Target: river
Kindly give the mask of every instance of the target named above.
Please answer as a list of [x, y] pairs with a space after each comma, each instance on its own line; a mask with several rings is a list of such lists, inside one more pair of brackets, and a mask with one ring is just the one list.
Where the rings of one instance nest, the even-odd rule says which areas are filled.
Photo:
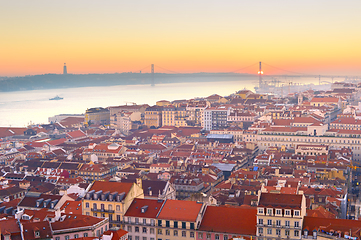
[[[146, 104], [153, 105], [159, 100], [166, 100], [189, 99], [197, 97], [206, 97], [215, 93], [223, 96], [228, 95], [245, 88], [254, 91], [257, 81], [254, 79], [247, 80], [227, 79], [227, 81], [198, 82], [157, 84], [153, 87], [149, 85], [126, 85], [99, 87], [90, 87], [59, 89], [35, 90], [30, 91], [0, 92], [0, 127], [26, 127], [30, 122], [38, 124], [48, 123], [48, 117], [60, 114], [80, 114], [85, 112], [87, 108], [123, 105], [129, 102], [134, 102], [138, 104]], [[57, 94], [64, 99], [50, 101], [49, 99], [55, 97]]]

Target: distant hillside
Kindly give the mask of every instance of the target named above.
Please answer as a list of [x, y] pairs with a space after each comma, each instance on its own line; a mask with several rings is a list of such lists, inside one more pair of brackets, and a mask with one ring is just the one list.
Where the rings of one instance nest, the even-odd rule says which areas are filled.
[[[71, 88], [78, 87], [104, 86], [125, 85], [136, 85], [151, 84], [151, 73], [115, 73], [113, 74], [86, 74], [82, 75], [78, 74], [69, 74], [65, 75], [59, 74], [49, 74], [29, 76], [3, 78], [0, 82], [0, 92], [19, 91], [29, 90], [46, 89]], [[165, 83], [190, 82], [197, 82], [226, 81], [230, 81], [229, 77], [237, 79], [240, 78], [249, 77], [253, 75], [226, 73], [204, 73], [182, 74], [172, 74], [154, 73], [154, 84]]]

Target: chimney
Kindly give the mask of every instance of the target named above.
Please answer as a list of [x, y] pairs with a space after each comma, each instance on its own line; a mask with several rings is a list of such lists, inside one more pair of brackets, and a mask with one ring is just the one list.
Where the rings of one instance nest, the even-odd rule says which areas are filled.
[[142, 187], [142, 179], [140, 178], [136, 178], [136, 183], [141, 189]]

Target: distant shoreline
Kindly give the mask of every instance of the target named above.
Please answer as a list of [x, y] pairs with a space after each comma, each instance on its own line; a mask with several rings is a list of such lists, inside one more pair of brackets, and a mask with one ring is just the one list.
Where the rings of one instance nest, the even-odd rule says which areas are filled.
[[[121, 85], [139, 85], [152, 84], [152, 77], [151, 73], [113, 73], [111, 74], [50, 74], [3, 78], [0, 82], [0, 92], [7, 92], [50, 89], [61, 89], [83, 87], [112, 86]], [[180, 74], [176, 74], [154, 73], [154, 84], [176, 83], [197, 82], [211, 82], [222, 81], [222, 78], [230, 78], [228, 77], [244, 79], [247, 78], [257, 79], [257, 75], [230, 73], [202, 73]], [[226, 79], [223, 81], [227, 81], [230, 79]]]

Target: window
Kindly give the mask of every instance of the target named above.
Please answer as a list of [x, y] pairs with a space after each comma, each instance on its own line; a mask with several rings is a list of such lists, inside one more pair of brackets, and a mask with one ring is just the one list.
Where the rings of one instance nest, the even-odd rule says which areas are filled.
[[299, 236], [299, 231], [297, 230], [294, 231], [294, 236], [297, 237]]
[[141, 239], [146, 240], [147, 240], [147, 237], [144, 237]]
[[162, 220], [158, 220], [158, 226], [162, 226]]
[[113, 215], [111, 214], [109, 214], [109, 221], [113, 221]]
[[128, 240], [132, 240], [132, 236], [130, 235], [128, 235]]
[[154, 232], [154, 228], [150, 228], [150, 234], [154, 234], [155, 230]]
[[281, 226], [281, 220], [276, 220], [276, 226]]
[[290, 227], [290, 221], [286, 220], [285, 222], [285, 226], [288, 227]]
[[215, 234], [215, 240], [219, 240], [219, 234]]
[[166, 221], [166, 227], [170, 227], [170, 221]]
[[139, 240], [139, 236], [135, 236], [135, 240]]
[[178, 228], [178, 222], [176, 221], [174, 221], [174, 228]]
[[143, 219], [143, 224], [146, 225], [146, 219]]
[[186, 229], [186, 222], [182, 222], [182, 229]]
[[127, 226], [127, 230], [128, 232], [132, 232], [132, 226]]
[[281, 210], [279, 209], [277, 209], [276, 212], [277, 215], [281, 215]]
[[294, 211], [294, 216], [299, 216], [300, 214], [301, 213], [297, 210]]
[[273, 215], [273, 209], [267, 209], [267, 214], [269, 215]]
[[174, 236], [178, 236], [178, 230], [174, 230]]
[[211, 238], [211, 234], [209, 233], [207, 233], [206, 236], [207, 239], [210, 239]]
[[155, 221], [156, 220], [152, 219], [150, 220], [151, 226], [154, 226], [155, 225]]
[[65, 240], [69, 240], [70, 239], [69, 235], [66, 235], [65, 238]]
[[279, 235], [277, 236], [281, 235], [281, 230], [280, 229], [276, 229], [276, 235]]
[[259, 234], [262, 234], [263, 232], [263, 228], [259, 228], [258, 231]]
[[116, 211], [120, 211], [120, 205], [116, 205]]
[[271, 234], [270, 235], [272, 234], [272, 229], [270, 228], [267, 229], [267, 234]]
[[186, 231], [182, 231], [182, 237], [186, 237]]
[[86, 208], [89, 208], [89, 203], [87, 201], [85, 205], [86, 205]]
[[[117, 222], [118, 222], [122, 221], [120, 219], [120, 215], [117, 215]], [[129, 217], [129, 219], [130, 219], [130, 218]]]
[[258, 223], [261, 225], [263, 225], [263, 219], [258, 219]]
[[112, 205], [110, 203], [108, 206], [108, 210], [112, 210]]
[[88, 233], [84, 233], [83, 236], [84, 237], [88, 237]]
[[162, 229], [158, 229], [158, 234], [161, 235], [162, 235]]
[[97, 230], [96, 236], [99, 237], [100, 235], [100, 230]]
[[60, 237], [56, 237], [55, 240], [60, 240]]
[[170, 235], [170, 230], [168, 229], [166, 229], [165, 233], [166, 235]]
[[135, 223], [138, 224], [139, 224], [139, 218], [135, 218]]
[[190, 229], [194, 229], [194, 223], [190, 223]]
[[199, 239], [203, 239], [203, 233], [198, 233], [198, 237]]
[[267, 225], [270, 226], [272, 225], [272, 220], [270, 219], [267, 220]]
[[190, 237], [193, 238], [194, 238], [194, 232], [190, 232]]
[[97, 204], [95, 203], [93, 203], [93, 209], [96, 210], [97, 208]]
[[139, 232], [139, 227], [136, 226], [135, 228], [135, 232]]
[[285, 215], [290, 215], [291, 213], [291, 211], [289, 210], [285, 210]]
[[147, 233], [147, 228], [145, 227], [143, 227], [142, 230], [143, 233]]
[[228, 240], [228, 235], [224, 235], [223, 238], [224, 240]]
[[74, 238], [79, 238], [79, 235], [78, 234], [74, 234]]
[[94, 217], [97, 217], [97, 213], [95, 211], [93, 214]]
[[299, 222], [297, 221], [294, 222], [294, 227], [297, 228], [299, 227]]
[[288, 236], [290, 235], [290, 231], [289, 230], [285, 230], [285, 235]]

